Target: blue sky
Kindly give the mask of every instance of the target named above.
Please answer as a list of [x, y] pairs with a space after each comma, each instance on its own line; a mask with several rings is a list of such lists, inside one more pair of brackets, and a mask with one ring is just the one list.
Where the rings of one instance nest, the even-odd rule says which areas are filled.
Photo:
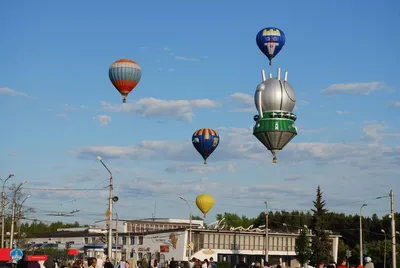
[[[53, 221], [60, 220], [90, 223], [104, 217], [107, 201], [107, 173], [96, 159], [99, 154], [114, 173], [116, 193], [121, 199], [115, 206], [119, 216], [125, 218], [151, 217], [156, 203], [156, 217], [187, 217], [187, 209], [178, 196], [182, 195], [192, 203], [192, 209], [199, 215], [193, 201], [198, 193], [206, 192], [215, 195], [216, 203], [207, 220], [224, 211], [255, 217], [263, 208], [265, 199], [273, 210], [310, 210], [317, 185], [321, 185], [329, 210], [355, 214], [363, 202], [369, 200], [364, 213], [388, 214], [389, 204], [385, 200], [371, 201], [374, 197], [388, 194], [390, 189], [399, 190], [400, 136], [399, 52], [400, 38], [396, 33], [400, 23], [399, 2], [392, 0], [382, 4], [365, 1], [252, 1], [247, 4], [242, 1], [78, 1], [11, 1], [1, 4], [0, 17], [2, 42], [0, 42], [0, 99], [2, 130], [0, 161], [0, 177], [15, 173], [14, 182], [29, 180], [24, 192], [33, 194], [28, 203], [38, 211], [28, 217]], [[270, 153], [252, 136], [253, 116], [257, 113], [253, 102], [254, 91], [261, 80], [261, 68], [276, 75], [277, 66], [287, 71], [297, 96], [296, 112], [299, 134], [285, 150], [279, 153], [279, 164], [272, 165]], [[135, 60], [142, 67], [142, 78], [126, 105], [121, 106], [121, 97], [109, 81], [108, 68], [115, 60], [125, 57]], [[286, 45], [269, 67], [267, 58], [257, 49], [255, 38], [258, 31], [267, 25], [281, 28], [286, 34]], [[191, 144], [191, 133], [202, 127], [213, 128], [220, 132], [221, 142], [206, 166]], [[67, 212], [80, 208], [80, 213], [68, 218], [46, 216], [49, 212]], [[44, 190], [52, 188], [96, 189], [91, 191]], [[395, 202], [400, 203], [399, 192]]]

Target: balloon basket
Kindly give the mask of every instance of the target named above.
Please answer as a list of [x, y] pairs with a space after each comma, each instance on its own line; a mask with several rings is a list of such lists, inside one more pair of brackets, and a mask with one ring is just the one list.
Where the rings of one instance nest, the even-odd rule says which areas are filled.
[[206, 161], [205, 159], [204, 164], [207, 164], [207, 160]]
[[270, 67], [272, 65], [272, 61], [270, 61], [269, 64]]
[[277, 161], [279, 160], [275, 157], [274, 157], [272, 162], [275, 163], [279, 162]]
[[126, 98], [123, 98], [123, 101], [121, 102], [126, 103]]

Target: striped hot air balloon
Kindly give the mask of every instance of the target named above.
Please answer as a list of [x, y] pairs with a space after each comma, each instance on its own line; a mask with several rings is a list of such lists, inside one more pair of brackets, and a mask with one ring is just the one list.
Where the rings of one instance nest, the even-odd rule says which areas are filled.
[[197, 130], [193, 133], [192, 137], [192, 141], [193, 145], [198, 152], [200, 153], [204, 160], [204, 164], [207, 164], [207, 159], [213, 152], [217, 147], [220, 139], [218, 134], [215, 130], [207, 128], [204, 128]]
[[139, 82], [141, 78], [141, 69], [139, 65], [135, 62], [129, 59], [121, 59], [116, 61], [110, 66], [109, 71], [109, 77], [112, 83], [118, 91], [119, 91], [123, 98], [123, 103], [126, 103], [126, 98], [131, 91], [136, 87]]

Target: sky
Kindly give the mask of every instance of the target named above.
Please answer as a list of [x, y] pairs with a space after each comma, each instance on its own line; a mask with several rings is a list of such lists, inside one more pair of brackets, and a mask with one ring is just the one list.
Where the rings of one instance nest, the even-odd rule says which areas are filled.
[[[395, 205], [397, 212], [400, 202], [400, 84], [398, 80], [400, 36], [396, 33], [400, 24], [400, 2], [394, 0], [381, 2], [375, 1], [191, 1], [42, 1], [5, 1], [0, 4], [0, 30], [0, 118], [2, 125], [0, 144], [0, 177], [4, 179], [11, 173], [16, 175], [7, 182], [7, 186], [27, 180], [22, 191], [31, 195], [25, 205], [36, 209], [27, 218], [48, 221], [80, 222], [90, 224], [105, 217], [108, 199], [108, 173], [95, 157], [99, 154], [113, 173], [115, 193], [119, 198], [114, 211], [121, 220], [152, 217], [187, 218], [189, 212], [187, 206], [178, 196], [188, 199], [193, 215], [201, 215], [195, 204], [196, 195], [210, 192], [215, 198], [215, 205], [205, 218], [206, 222], [212, 222], [218, 213], [230, 212], [254, 218], [265, 209], [264, 200], [271, 211], [290, 210], [310, 211], [319, 184], [329, 211], [357, 214], [363, 202], [369, 205], [363, 209], [363, 215], [385, 215], [389, 213], [389, 199], [374, 199], [395, 190]], [[288, 78], [295, 91], [298, 134], [278, 155], [279, 163], [273, 164], [270, 152], [252, 135], [253, 117], [257, 112], [254, 103], [255, 89], [261, 81], [261, 69], [276, 76], [278, 66], [288, 73]], [[130, 58], [142, 67], [141, 80], [124, 105], [108, 77], [108, 67], [119, 58]], [[267, 26], [279, 27], [286, 34], [286, 44], [270, 66], [267, 59], [258, 49], [254, 38], [258, 31]], [[191, 143], [192, 132], [203, 127], [216, 129], [220, 136], [220, 144], [205, 164]], [[47, 214], [68, 212], [81, 210], [69, 217], [56, 217]]]

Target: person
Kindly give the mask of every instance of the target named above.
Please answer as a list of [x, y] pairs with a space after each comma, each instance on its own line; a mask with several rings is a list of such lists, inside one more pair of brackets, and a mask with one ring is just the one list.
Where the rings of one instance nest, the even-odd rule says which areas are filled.
[[201, 267], [204, 268], [211, 268], [211, 267], [208, 260], [206, 259], [204, 259], [204, 260]]
[[374, 263], [373, 263], [371, 258], [369, 257], [365, 257], [364, 262], [365, 260], [365, 266], [363, 267], [368, 268], [374, 268]]
[[110, 257], [107, 257], [104, 263], [104, 268], [113, 268], [114, 267], [109, 258]]
[[177, 268], [177, 263], [172, 256], [170, 263], [169, 264], [169, 268]]
[[282, 268], [281, 263], [278, 259], [277, 263], [276, 268]]
[[103, 260], [100, 255], [97, 255], [96, 264], [96, 266], [94, 267], [99, 268], [103, 268]]
[[217, 268], [217, 265], [214, 261], [213, 257], [211, 257], [210, 260], [210, 264], [211, 268]]
[[149, 268], [149, 265], [146, 258], [143, 258], [141, 264], [141, 268]]
[[249, 268], [249, 265], [245, 263], [245, 257], [242, 256], [240, 259], [240, 261], [236, 266], [236, 268]]
[[339, 264], [338, 268], [347, 268], [347, 261], [344, 257], [344, 259], [342, 259], [340, 265]]
[[260, 262], [256, 262], [254, 266], [256, 268], [261, 268], [261, 263]]
[[53, 257], [49, 255], [44, 263], [44, 266], [47, 268], [54, 268], [55, 264], [54, 266], [54, 259]]
[[126, 262], [125, 258], [122, 258], [120, 262], [119, 263], [119, 268], [126, 268]]
[[97, 259], [96, 258], [92, 258], [91, 261], [90, 266], [89, 264], [89, 268], [96, 268], [97, 266]]

